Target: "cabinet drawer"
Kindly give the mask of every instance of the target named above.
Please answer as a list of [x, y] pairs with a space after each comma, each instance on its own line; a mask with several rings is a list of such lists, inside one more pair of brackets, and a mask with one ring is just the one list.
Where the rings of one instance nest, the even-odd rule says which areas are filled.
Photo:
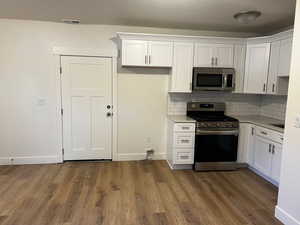
[[193, 151], [195, 150], [191, 149], [188, 149], [178, 150], [179, 149], [175, 150], [175, 164], [193, 164], [194, 162], [194, 156]]
[[174, 131], [177, 132], [195, 132], [195, 123], [176, 123], [174, 126]]
[[256, 130], [255, 131], [256, 135], [260, 136], [264, 138], [266, 138], [278, 143], [282, 143], [283, 141], [283, 134], [280, 133], [266, 128], [256, 126]]
[[174, 136], [174, 147], [177, 148], [194, 148], [194, 138], [195, 134], [193, 133], [175, 133]]

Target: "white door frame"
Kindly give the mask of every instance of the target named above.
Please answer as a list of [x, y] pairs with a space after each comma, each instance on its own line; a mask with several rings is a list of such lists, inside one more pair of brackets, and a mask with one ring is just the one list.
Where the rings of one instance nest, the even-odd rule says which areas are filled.
[[53, 48], [55, 71], [54, 69], [55, 78], [56, 76], [55, 83], [57, 96], [56, 100], [57, 104], [56, 114], [57, 112], [57, 129], [59, 141], [58, 146], [58, 151], [57, 153], [59, 157], [59, 162], [62, 163], [64, 162], [62, 148], [63, 150], [63, 136], [62, 117], [61, 113], [62, 103], [61, 75], [60, 73], [61, 61], [60, 63], [61, 56], [74, 56], [93, 57], [97, 57], [112, 58], [112, 101], [113, 107], [112, 112], [113, 110], [112, 127], [112, 160], [117, 162], [118, 158], [117, 131], [118, 126], [117, 125], [118, 120], [117, 89], [117, 51], [112, 50], [90, 49], [72, 49], [60, 47], [55, 47]]

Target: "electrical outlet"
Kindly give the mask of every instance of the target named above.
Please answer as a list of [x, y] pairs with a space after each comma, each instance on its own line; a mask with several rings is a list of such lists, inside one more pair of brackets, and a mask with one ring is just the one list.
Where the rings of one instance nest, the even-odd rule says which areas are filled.
[[297, 114], [295, 120], [294, 128], [295, 127], [296, 128], [300, 128], [300, 114]]

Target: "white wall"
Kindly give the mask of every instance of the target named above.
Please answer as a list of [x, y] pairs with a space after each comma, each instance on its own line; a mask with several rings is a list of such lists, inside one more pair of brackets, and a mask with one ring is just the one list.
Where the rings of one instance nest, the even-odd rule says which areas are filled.
[[282, 220], [287, 225], [300, 225], [300, 129], [294, 126], [296, 116], [300, 114], [300, 73], [300, 66], [299, 62], [300, 56], [300, 1], [297, 1], [296, 12], [296, 16], [294, 36], [290, 82], [288, 96], [287, 112], [286, 123], [285, 138], [283, 149], [283, 157], [281, 173], [281, 179], [280, 183], [278, 205], [276, 209], [276, 216]]
[[[117, 31], [130, 32], [157, 33], [176, 34], [230, 36], [240, 37], [249, 36], [249, 34], [199, 31], [162, 29], [134, 27], [95, 25], [70, 25], [46, 22], [9, 20], [1, 19], [0, 24], [1, 33], [0, 38], [0, 139], [1, 146], [0, 157], [0, 164], [7, 163], [7, 157], [16, 157], [16, 163], [30, 162], [34, 156], [36, 161], [56, 161], [59, 154], [60, 141], [57, 124], [56, 98], [57, 91], [52, 50], [53, 46], [71, 48], [91, 48], [116, 50], [114, 39]], [[165, 139], [163, 135], [165, 127], [162, 120], [166, 113], [166, 106], [167, 90], [166, 86], [168, 70], [155, 69], [120, 69], [118, 90], [119, 94], [119, 108], [120, 116], [118, 138], [119, 151], [125, 159], [128, 152], [132, 156], [139, 157], [146, 147], [150, 144], [158, 152], [165, 153]], [[45, 99], [47, 103], [43, 106], [37, 105], [39, 98]]]

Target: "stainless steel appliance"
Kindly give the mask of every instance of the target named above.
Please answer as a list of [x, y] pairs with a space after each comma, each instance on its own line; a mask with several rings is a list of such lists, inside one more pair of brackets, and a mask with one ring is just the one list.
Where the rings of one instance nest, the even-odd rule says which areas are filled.
[[213, 68], [195, 67], [193, 70], [193, 91], [233, 91], [235, 87], [235, 70], [232, 68]]
[[232, 170], [236, 169], [237, 163], [236, 164], [237, 156], [239, 128], [239, 123], [236, 119], [229, 117], [224, 114], [226, 104], [222, 103], [191, 102], [190, 102], [187, 106], [187, 116], [188, 116], [196, 120], [195, 156], [194, 163], [194, 169], [197, 171], [206, 170]]

